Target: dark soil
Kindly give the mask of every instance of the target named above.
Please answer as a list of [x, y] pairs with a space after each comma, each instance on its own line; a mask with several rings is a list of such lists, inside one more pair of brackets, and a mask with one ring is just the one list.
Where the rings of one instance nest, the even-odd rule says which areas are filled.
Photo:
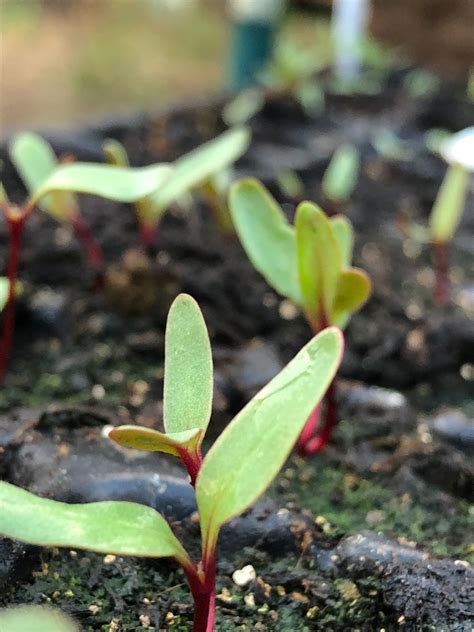
[[[310, 117], [290, 98], [273, 98], [252, 121], [253, 145], [237, 166], [237, 174], [262, 178], [292, 217], [296, 204], [281, 193], [275, 179], [283, 168], [296, 170], [305, 183], [305, 197], [323, 204], [319, 183], [333, 151], [342, 140], [354, 141], [362, 155], [361, 177], [347, 212], [356, 229], [355, 264], [367, 270], [373, 279], [374, 295], [347, 327], [347, 346], [339, 389], [342, 420], [330, 449], [308, 462], [291, 459], [265, 500], [223, 532], [219, 565], [217, 630], [293, 630], [472, 629], [472, 572], [465, 562], [472, 550], [468, 537], [472, 530], [472, 403], [468, 398], [474, 377], [473, 210], [472, 195], [451, 249], [452, 304], [442, 310], [432, 304], [433, 277], [429, 248], [403, 235], [397, 227], [403, 217], [425, 224], [445, 168], [425, 147], [424, 134], [431, 126], [459, 130], [474, 113], [460, 87], [427, 100], [408, 95], [402, 73], [389, 76], [380, 95], [359, 97], [327, 94], [325, 112]], [[25, 234], [21, 273], [25, 291], [19, 300], [14, 354], [0, 399], [0, 475], [38, 493], [74, 502], [121, 497], [153, 505], [163, 511], [194, 548], [199, 544], [192, 495], [176, 463], [147, 455], [138, 458], [113, 449], [101, 436], [102, 425], [133, 422], [159, 427], [161, 423], [164, 327], [168, 306], [179, 290], [193, 294], [203, 309], [211, 337], [216, 373], [212, 438], [240, 408], [308, 340], [309, 332], [303, 318], [253, 271], [236, 239], [220, 236], [204, 203], [197, 201], [188, 213], [176, 207], [164, 216], [150, 260], [144, 263], [129, 251], [138, 243], [133, 208], [84, 196], [81, 208], [105, 252], [108, 265], [105, 291], [97, 292], [79, 246], [68, 230], [39, 212], [31, 217]], [[0, 555], [1, 604], [50, 601], [76, 616], [86, 630], [188, 629], [193, 606], [182, 574], [170, 564], [102, 557], [82, 552], [39, 551], [3, 542]], [[223, 100], [217, 100], [68, 133], [47, 135], [59, 153], [73, 153], [80, 159], [99, 159], [102, 139], [111, 135], [125, 143], [135, 165], [171, 159], [225, 129], [220, 116]], [[415, 158], [405, 162], [378, 156], [371, 143], [374, 132], [387, 127], [406, 141]], [[11, 197], [20, 201], [24, 193], [2, 147], [3, 182]], [[232, 582], [232, 572], [248, 563], [255, 567], [258, 578], [242, 589]], [[0, 247], [4, 265], [7, 248], [6, 226], [0, 225]]]

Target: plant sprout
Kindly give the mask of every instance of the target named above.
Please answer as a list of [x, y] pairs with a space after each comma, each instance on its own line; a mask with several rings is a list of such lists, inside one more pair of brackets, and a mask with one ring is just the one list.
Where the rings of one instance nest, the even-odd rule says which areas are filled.
[[78, 627], [72, 619], [64, 614], [58, 609], [54, 609], [42, 606], [21, 606], [0, 610], [0, 630], [3, 632], [31, 632], [34, 630], [37, 632], [79, 632]]
[[234, 418], [202, 459], [201, 446], [209, 421], [212, 405], [212, 364], [210, 346], [205, 324], [197, 303], [189, 295], [179, 295], [170, 309], [165, 338], [164, 415], [165, 433], [139, 426], [121, 426], [110, 431], [109, 437], [121, 445], [149, 451], [159, 451], [178, 456], [189, 473], [191, 483], [195, 488], [202, 538], [201, 561], [195, 562], [163, 517], [152, 508], [129, 502], [109, 501], [86, 504], [69, 504], [38, 497], [6, 482], [0, 483], [0, 535], [42, 546], [58, 546], [126, 556], [173, 557], [184, 570], [194, 599], [194, 632], [213, 632], [215, 612], [216, 548], [219, 532], [224, 524], [247, 509], [265, 490], [277, 474], [287, 458], [311, 410], [322, 398], [340, 363], [343, 346], [342, 333], [336, 327], [329, 328], [315, 336], [274, 379], [269, 382]]
[[[176, 160], [173, 164], [173, 170], [162, 186], [150, 194], [136, 201], [136, 208], [140, 229], [141, 242], [146, 247], [153, 241], [156, 230], [163, 215], [171, 205], [193, 191], [200, 190], [215, 214], [216, 222], [222, 232], [227, 233], [232, 226], [228, 214], [227, 206], [222, 202], [222, 196], [217, 176], [228, 168], [246, 152], [250, 142], [250, 131], [244, 127], [236, 127], [225, 132], [216, 138], [200, 146]], [[128, 166], [128, 157], [125, 149], [118, 141], [108, 140], [104, 145], [104, 151], [110, 163], [123, 167]]]
[[[14, 299], [19, 262], [21, 241], [25, 224], [35, 208], [41, 206], [48, 209], [54, 208], [53, 213], [61, 213], [61, 205], [51, 207], [51, 200], [58, 200], [58, 194], [87, 193], [110, 199], [119, 202], [133, 202], [148, 195], [159, 187], [170, 172], [170, 167], [165, 165], [155, 165], [133, 169], [120, 169], [111, 166], [77, 162], [73, 164], [58, 165], [52, 172], [43, 168], [41, 160], [37, 161], [38, 153], [33, 152], [30, 166], [27, 170], [29, 174], [29, 196], [21, 206], [12, 203], [0, 183], [0, 206], [7, 222], [10, 238], [10, 247], [7, 264], [7, 275], [9, 282], [9, 290], [7, 304], [4, 310], [2, 335], [0, 342], [0, 380], [4, 375], [11, 349], [14, 326]], [[64, 221], [68, 221], [70, 209], [66, 204], [62, 217]], [[25, 164], [23, 151], [14, 153], [18, 157], [21, 152], [23, 168]], [[43, 200], [47, 200], [46, 207]]]
[[359, 153], [356, 147], [351, 144], [342, 144], [334, 153], [322, 179], [322, 191], [325, 198], [329, 204], [331, 209], [330, 215], [341, 211], [349, 200], [357, 183], [360, 165]]
[[[313, 332], [317, 333], [329, 325], [335, 325], [343, 328], [349, 320], [352, 313], [361, 308], [369, 297], [371, 286], [369, 278], [364, 271], [351, 267], [353, 243], [353, 231], [350, 222], [343, 216], [335, 216], [329, 219], [319, 207], [310, 202], [303, 202], [297, 206], [294, 227], [289, 223], [278, 204], [265, 188], [257, 180], [247, 179], [235, 184], [230, 193], [230, 208], [236, 231], [249, 258], [255, 268], [278, 293], [286, 297], [301, 308]], [[320, 433], [315, 434], [319, 424], [320, 408], [314, 410], [299, 440], [299, 449], [302, 454], [311, 454], [323, 448], [329, 440], [337, 420], [337, 412], [334, 394], [335, 388], [332, 384], [328, 391], [326, 422]]]
[[460, 221], [469, 189], [470, 175], [474, 170], [474, 126], [455, 134], [442, 144], [439, 150], [442, 156], [449, 165], [435, 201], [430, 218], [430, 230], [433, 247], [436, 277], [435, 298], [439, 305], [447, 304], [449, 297], [448, 258], [447, 246], [452, 239]]

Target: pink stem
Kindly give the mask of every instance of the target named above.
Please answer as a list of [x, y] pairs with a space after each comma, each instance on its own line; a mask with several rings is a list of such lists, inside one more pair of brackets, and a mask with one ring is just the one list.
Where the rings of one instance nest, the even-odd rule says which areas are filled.
[[200, 470], [202, 463], [202, 455], [199, 447], [194, 453], [184, 448], [179, 450], [179, 456], [188, 473], [190, 477], [190, 481], [193, 487], [195, 487], [196, 480]]
[[305, 443], [303, 455], [308, 456], [312, 455], [320, 451], [327, 446], [331, 438], [334, 428], [338, 421], [337, 403], [335, 396], [335, 378], [329, 387], [325, 397], [326, 405], [324, 424], [319, 434], [313, 436]]
[[435, 291], [435, 301], [438, 305], [443, 306], [449, 302], [450, 289], [449, 284], [448, 267], [449, 269], [448, 259], [447, 244], [443, 242], [434, 242], [433, 247], [434, 264], [436, 280]]
[[306, 446], [315, 433], [318, 426], [320, 422], [321, 412], [321, 404], [318, 404], [312, 412], [309, 417], [299, 437], [297, 444], [297, 451], [300, 456], [306, 456], [307, 454]]
[[104, 257], [102, 249], [96, 240], [89, 226], [80, 213], [77, 210], [72, 217], [71, 222], [73, 228], [76, 235], [83, 245], [86, 251], [89, 264], [95, 269], [102, 271], [104, 264]]
[[140, 222], [139, 231], [139, 240], [142, 247], [146, 250], [151, 247], [155, 239], [156, 230], [156, 226], [154, 223], [146, 222]]
[[0, 346], [0, 380], [4, 377], [8, 361], [10, 357], [14, 333], [15, 315], [15, 290], [18, 272], [21, 241], [24, 226], [29, 213], [21, 212], [17, 215], [6, 211], [5, 213], [10, 235], [10, 248], [7, 267], [7, 275], [9, 283], [9, 288], [7, 304], [4, 311], [4, 316]]
[[213, 553], [207, 557], [207, 561], [204, 565], [203, 580], [195, 569], [186, 568], [184, 569], [188, 579], [193, 597], [195, 606], [193, 626], [193, 632], [213, 632], [215, 620], [215, 594], [216, 572], [216, 555], [214, 549]]

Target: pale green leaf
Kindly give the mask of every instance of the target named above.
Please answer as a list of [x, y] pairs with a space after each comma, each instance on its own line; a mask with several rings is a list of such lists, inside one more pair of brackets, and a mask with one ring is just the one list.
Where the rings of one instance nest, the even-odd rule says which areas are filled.
[[[8, 301], [9, 289], [9, 282], [8, 278], [4, 277], [0, 277], [0, 313], [2, 312], [6, 305]], [[18, 295], [22, 290], [22, 286], [21, 282], [17, 281], [15, 285], [15, 295]]]
[[28, 606], [14, 607], [0, 610], [0, 632], [79, 632], [79, 629], [74, 620], [68, 617], [58, 609], [52, 609], [48, 607], [40, 606]]
[[175, 433], [200, 428], [205, 432], [210, 418], [212, 407], [213, 383], [212, 354], [206, 326], [198, 304], [190, 295], [180, 294], [172, 304], [168, 316], [165, 341], [164, 410], [164, 423], [167, 433]]
[[204, 551], [209, 551], [215, 544], [219, 528], [226, 522], [246, 509], [262, 494], [278, 473], [288, 456], [311, 412], [323, 397], [337, 370], [341, 360], [343, 348], [343, 336], [337, 328], [328, 328], [311, 340], [279, 374], [253, 398], [231, 422], [215, 442], [205, 458], [196, 482], [196, 495], [201, 523]]
[[86, 504], [69, 504], [39, 497], [9, 483], [0, 482], [0, 535], [40, 546], [50, 546], [89, 550], [101, 553], [129, 556], [160, 557], [175, 557], [178, 561], [186, 563], [189, 559], [187, 554], [163, 517], [152, 508], [129, 502], [115, 501], [98, 502]]
[[203, 433], [202, 429], [197, 428], [177, 433], [165, 434], [150, 428], [130, 425], [124, 425], [111, 429], [108, 434], [109, 438], [124, 447], [147, 451], [159, 451], [179, 457], [182, 449], [189, 451], [193, 451], [201, 439]]
[[288, 298], [298, 305], [302, 305], [302, 298], [299, 283], [295, 233], [279, 206], [262, 184], [253, 179], [246, 179], [237, 183], [232, 187], [230, 195], [230, 209], [235, 228], [241, 242], [251, 262], [256, 269], [278, 293]]
[[190, 191], [196, 188], [222, 169], [226, 169], [242, 156], [248, 148], [250, 141], [250, 131], [245, 127], [239, 127], [228, 130], [216, 138], [198, 147], [180, 158], [173, 163], [173, 171], [169, 178], [151, 195], [151, 203], [153, 210], [154, 220], [158, 222], [162, 214], [174, 203]]
[[430, 228], [433, 241], [439, 243], [445, 243], [451, 240], [461, 219], [469, 186], [469, 171], [457, 163], [453, 163], [448, 169], [441, 185], [430, 216]]
[[357, 148], [351, 144], [343, 144], [335, 152], [325, 172], [322, 182], [322, 189], [323, 193], [327, 199], [337, 203], [342, 203], [347, 201], [350, 197], [354, 189], [357, 182], [359, 171], [359, 154]]
[[295, 222], [299, 277], [304, 300], [304, 308], [308, 319], [314, 328], [332, 324], [329, 320], [333, 303], [336, 293], [338, 278], [342, 268], [342, 255], [330, 222], [321, 209], [310, 202], [303, 202], [297, 207]]
[[102, 149], [108, 164], [113, 165], [120, 167], [129, 167], [130, 165], [128, 155], [125, 148], [122, 143], [115, 139], [110, 138], [106, 139], [102, 145]]
[[350, 269], [342, 271], [338, 279], [337, 290], [331, 313], [331, 323], [332, 323], [342, 328], [346, 325], [352, 313], [356, 311], [366, 302], [370, 295], [371, 289], [371, 283], [367, 274], [363, 271], [356, 268], [350, 268]]
[[342, 263], [343, 267], [348, 267], [352, 260], [353, 245], [354, 239], [352, 224], [350, 222], [344, 215], [338, 215], [331, 218], [330, 219], [331, 226], [335, 237], [338, 243], [342, 258]]
[[153, 191], [160, 187], [169, 176], [172, 168], [164, 164], [159, 164], [138, 168], [115, 167], [115, 166], [79, 162], [74, 164], [60, 165], [31, 198], [31, 202], [35, 204], [46, 195], [53, 191], [71, 191], [92, 194], [120, 202], [133, 202], [148, 195]]

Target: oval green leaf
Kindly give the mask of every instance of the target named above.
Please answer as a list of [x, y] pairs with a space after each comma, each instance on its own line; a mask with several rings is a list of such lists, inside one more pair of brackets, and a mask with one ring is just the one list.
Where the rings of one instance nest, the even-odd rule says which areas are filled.
[[287, 458], [313, 408], [321, 401], [339, 366], [342, 357], [343, 345], [343, 335], [337, 328], [328, 328], [312, 339], [274, 379], [255, 396], [232, 421], [218, 438], [205, 458], [196, 482], [196, 497], [200, 515], [204, 554], [214, 547], [219, 529], [223, 524], [249, 507], [265, 490], [275, 477]]
[[184, 449], [188, 451], [193, 451], [200, 442], [203, 433], [202, 429], [196, 428], [182, 432], [169, 434], [165, 434], [150, 428], [130, 425], [124, 425], [111, 429], [108, 434], [108, 437], [121, 446], [146, 451], [158, 451], [180, 457], [180, 450]]
[[449, 242], [452, 238], [460, 221], [464, 206], [469, 186], [469, 171], [458, 163], [454, 163], [448, 169], [441, 185], [430, 216], [430, 224], [431, 234], [434, 242], [439, 243], [444, 243]]
[[102, 149], [106, 160], [108, 164], [113, 165], [120, 167], [129, 167], [130, 165], [128, 155], [125, 148], [122, 143], [115, 139], [109, 138], [104, 141], [102, 145]]
[[297, 305], [302, 305], [302, 298], [299, 283], [295, 233], [276, 201], [261, 183], [253, 179], [246, 179], [238, 182], [232, 187], [230, 195], [230, 209], [235, 228], [243, 247], [256, 270], [261, 273], [270, 285], [280, 294], [287, 297]]
[[[304, 300], [304, 307], [306, 315], [313, 326], [317, 328], [325, 324], [332, 324], [329, 319], [336, 293], [338, 278], [342, 268], [342, 254], [330, 222], [322, 210], [314, 204], [306, 201], [298, 205], [295, 221], [299, 277]], [[323, 309], [325, 314], [320, 314]]]
[[337, 215], [329, 219], [335, 238], [338, 243], [342, 258], [342, 264], [344, 268], [350, 266], [352, 259], [354, 236], [351, 222], [343, 215]]
[[347, 201], [350, 197], [356, 185], [359, 171], [359, 154], [357, 148], [351, 144], [343, 144], [335, 151], [323, 177], [322, 184], [322, 190], [324, 195], [327, 199], [337, 203], [342, 203]]
[[40, 606], [22, 606], [0, 610], [0, 632], [79, 632], [79, 628], [74, 621], [63, 613], [58, 609], [54, 610], [48, 607]]
[[39, 497], [25, 490], [5, 482], [0, 482], [0, 535], [36, 545], [83, 549], [101, 553], [128, 556], [161, 557], [173, 557], [183, 564], [187, 564], [190, 558], [164, 518], [152, 508], [129, 502], [109, 501], [84, 504], [69, 504]]
[[370, 295], [371, 289], [371, 283], [367, 274], [362, 270], [355, 268], [351, 268], [341, 272], [338, 281], [336, 296], [333, 305], [331, 316], [331, 322], [342, 328], [346, 325], [352, 313], [358, 310], [366, 302]]
[[164, 395], [164, 424], [167, 433], [176, 433], [201, 428], [203, 436], [208, 425], [212, 409], [213, 379], [212, 354], [206, 325], [199, 306], [191, 296], [181, 293], [172, 304], [168, 316], [165, 340]]

